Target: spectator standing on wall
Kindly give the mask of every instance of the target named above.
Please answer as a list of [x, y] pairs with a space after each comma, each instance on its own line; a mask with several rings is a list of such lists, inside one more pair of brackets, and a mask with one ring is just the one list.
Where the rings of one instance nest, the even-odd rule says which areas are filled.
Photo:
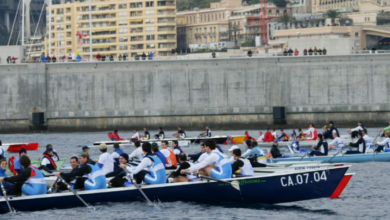
[[8, 64], [11, 64], [11, 56], [8, 56], [6, 61], [7, 61]]
[[153, 60], [153, 58], [155, 54], [155, 52], [152, 52], [148, 53], [148, 56], [149, 60]]
[[110, 61], [114, 61], [114, 57], [111, 53], [110, 57]]
[[298, 56], [299, 55], [299, 51], [296, 49], [295, 48], [294, 55], [294, 56]]
[[326, 55], [327, 51], [324, 47], [323, 51], [323, 55]]
[[289, 56], [292, 56], [293, 54], [294, 53], [292, 49], [290, 48], [288, 51]]
[[142, 55], [141, 54], [142, 60], [146, 60], [146, 55], [144, 51]]
[[252, 57], [253, 54], [251, 50], [249, 50], [247, 54], [249, 56], [247, 57]]
[[[46, 58], [44, 54], [42, 54], [40, 59], [41, 59], [42, 64], [43, 63], [46, 63]], [[10, 57], [9, 56], [9, 58], [10, 58]], [[8, 58], [7, 57], [7, 59], [8, 59]]]
[[135, 59], [137, 62], [140, 58], [138, 54], [136, 52]]
[[123, 61], [126, 61], [127, 59], [127, 55], [125, 53], [123, 56]]
[[118, 56], [118, 61], [122, 61], [122, 57], [123, 58], [121, 54]]
[[96, 56], [97, 61], [101, 61], [102, 57], [99, 52]]
[[317, 55], [318, 51], [318, 50], [315, 46], [314, 51], [314, 55]]
[[51, 57], [48, 55], [47, 54], [46, 61], [48, 63], [52, 62], [51, 61]]
[[310, 47], [309, 51], [309, 55], [313, 55], [313, 51], [311, 47]]
[[212, 53], [212, 58], [216, 58], [216, 54], [214, 50]]
[[287, 56], [288, 54], [288, 52], [286, 48], [283, 53], [284, 56]]
[[56, 63], [57, 59], [54, 54], [52, 58], [53, 59], [51, 59], [53, 63]]
[[71, 62], [72, 60], [72, 55], [70, 53], [68, 56], [68, 62]]
[[307, 56], [308, 51], [306, 50], [308, 49], [304, 49], [304, 53], [303, 51], [305, 57], [306, 56]]
[[319, 47], [318, 51], [319, 55], [322, 55], [322, 51], [323, 52]]
[[106, 57], [107, 56], [103, 55], [101, 57], [101, 61], [105, 61]]

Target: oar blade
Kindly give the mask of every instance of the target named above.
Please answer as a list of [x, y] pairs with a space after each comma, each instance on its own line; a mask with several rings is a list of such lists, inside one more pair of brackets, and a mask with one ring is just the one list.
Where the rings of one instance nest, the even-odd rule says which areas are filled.
[[235, 181], [230, 182], [231, 186], [237, 190], [240, 191], [240, 186], [239, 181], [235, 180]]

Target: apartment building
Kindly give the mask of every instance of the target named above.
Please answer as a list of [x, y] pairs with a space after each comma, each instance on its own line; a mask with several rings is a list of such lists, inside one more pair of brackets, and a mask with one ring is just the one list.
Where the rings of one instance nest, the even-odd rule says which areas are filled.
[[[172, 54], [172, 49], [176, 49], [176, 4], [175, 0], [96, 0], [91, 3], [91, 12], [89, 9], [89, 1], [84, 1], [54, 5], [51, 7], [51, 19], [49, 19], [50, 13], [47, 13], [47, 19], [46, 54], [54, 55], [59, 57], [74, 53], [79, 53], [84, 59], [89, 58], [90, 52], [90, 33], [92, 36], [92, 54], [94, 58], [98, 54], [107, 56], [112, 55], [115, 57], [125, 54], [132, 57], [138, 54], [155, 52], [155, 56], [168, 56]], [[90, 22], [93, 24], [90, 32]], [[89, 17], [91, 15], [91, 21]]]
[[353, 10], [358, 10], [359, 6], [359, 0], [311, 0], [312, 2], [312, 13], [321, 12], [325, 12], [329, 10], [339, 10], [344, 9], [342, 10], [348, 9], [352, 11]]

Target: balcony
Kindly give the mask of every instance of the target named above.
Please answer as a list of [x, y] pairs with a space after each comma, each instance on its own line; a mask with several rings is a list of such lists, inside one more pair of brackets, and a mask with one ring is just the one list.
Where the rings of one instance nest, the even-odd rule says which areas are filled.
[[219, 32], [219, 36], [222, 37], [228, 37], [229, 36], [228, 32]]

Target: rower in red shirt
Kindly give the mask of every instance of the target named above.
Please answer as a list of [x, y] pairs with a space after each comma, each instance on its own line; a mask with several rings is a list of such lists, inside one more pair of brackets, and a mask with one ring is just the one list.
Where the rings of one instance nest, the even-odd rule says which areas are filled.
[[263, 140], [265, 142], [273, 142], [274, 140], [274, 138], [271, 132], [272, 130], [271, 128], [267, 128], [269, 129], [265, 132]]

